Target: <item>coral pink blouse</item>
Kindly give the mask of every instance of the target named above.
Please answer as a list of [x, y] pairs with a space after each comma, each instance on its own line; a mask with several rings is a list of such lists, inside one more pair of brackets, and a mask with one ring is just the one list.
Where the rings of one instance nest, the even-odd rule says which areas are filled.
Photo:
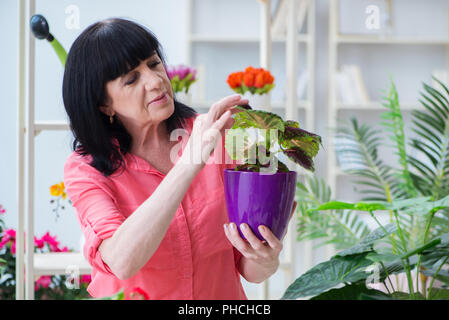
[[[64, 181], [68, 196], [71, 200], [85, 237], [84, 255], [92, 267], [92, 280], [87, 291], [94, 297], [102, 297], [112, 295], [123, 289], [127, 297], [134, 288], [139, 287], [148, 293], [150, 299], [247, 299], [243, 289], [237, 267], [241, 254], [230, 244], [224, 233], [223, 224], [228, 222], [223, 183], [223, 169], [233, 165], [227, 165], [223, 162], [230, 157], [224, 151], [223, 137], [221, 146], [217, 147], [205, 167], [196, 175], [177, 210], [164, 238], [151, 258], [132, 278], [125, 280], [118, 279], [103, 260], [98, 248], [102, 240], [111, 237], [124, 220], [129, 216], [154, 192], [165, 176], [152, 167], [146, 160], [128, 153], [124, 156], [126, 165], [123, 171], [119, 170], [109, 177], [104, 176], [89, 164], [91, 157], [83, 157], [74, 152], [67, 159], [64, 169]], [[190, 136], [194, 118], [189, 118], [186, 129]], [[187, 139], [184, 139], [178, 155], [182, 154]], [[222, 160], [220, 165], [216, 163], [218, 159]]]

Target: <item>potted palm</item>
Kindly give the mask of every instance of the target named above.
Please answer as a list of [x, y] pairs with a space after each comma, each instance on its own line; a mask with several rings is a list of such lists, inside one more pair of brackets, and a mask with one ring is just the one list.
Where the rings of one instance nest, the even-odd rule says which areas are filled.
[[235, 114], [235, 122], [232, 128], [226, 132], [225, 147], [227, 152], [233, 160], [239, 163], [234, 169], [224, 169], [224, 178], [225, 196], [230, 221], [237, 224], [246, 223], [260, 240], [264, 240], [258, 231], [258, 225], [268, 226], [278, 238], [282, 237], [285, 231], [293, 205], [297, 178], [297, 173], [290, 170], [280, 159], [282, 155], [310, 171], [314, 171], [313, 158], [317, 155], [321, 141], [321, 137], [300, 128], [298, 122], [289, 120], [285, 121], [279, 116], [270, 112], [259, 110], [254, 110], [249, 106], [238, 107], [242, 112]]
[[[330, 259], [315, 266], [295, 280], [284, 293], [283, 299], [296, 299], [308, 297], [312, 299], [449, 299], [449, 175], [449, 89], [436, 78], [439, 89], [424, 83], [420, 101], [423, 107], [412, 111], [412, 131], [418, 135], [414, 138], [406, 139], [404, 122], [395, 85], [392, 81], [384, 104], [387, 112], [383, 114], [381, 124], [394, 144], [390, 145], [397, 156], [397, 163], [393, 165], [385, 162], [379, 151], [379, 146], [386, 145], [382, 131], [365, 124], [360, 125], [354, 117], [347, 125], [337, 128], [337, 137], [346, 139], [351, 142], [341, 149], [357, 161], [357, 167], [349, 168], [344, 172], [356, 178], [357, 189], [363, 197], [359, 203], [332, 201], [331, 190], [322, 179], [308, 177], [305, 184], [297, 183], [296, 199], [298, 203], [298, 240], [321, 240], [322, 244], [332, 244], [339, 252]], [[375, 230], [363, 219], [363, 215], [369, 215], [378, 226]]]

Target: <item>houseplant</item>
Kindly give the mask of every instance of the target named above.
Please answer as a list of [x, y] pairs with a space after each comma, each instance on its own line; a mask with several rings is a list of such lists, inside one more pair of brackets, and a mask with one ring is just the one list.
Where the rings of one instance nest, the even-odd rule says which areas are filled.
[[259, 110], [254, 110], [249, 106], [239, 106], [240, 112], [235, 115], [235, 121], [232, 129], [226, 131], [225, 148], [231, 159], [240, 163], [233, 169], [224, 169], [224, 181], [226, 202], [230, 221], [239, 225], [243, 222], [247, 223], [259, 239], [264, 240], [258, 231], [258, 225], [264, 225], [270, 228], [277, 237], [281, 238], [286, 228], [293, 205], [296, 180], [296, 172], [288, 169], [287, 165], [278, 159], [281, 154], [310, 171], [314, 170], [313, 158], [317, 155], [321, 141], [321, 137], [300, 128], [298, 122], [289, 120], [285, 121], [279, 116], [273, 113]]
[[[90, 275], [82, 275], [77, 279], [68, 277], [64, 275], [42, 275], [35, 281], [35, 297], [40, 300], [47, 299], [54, 299], [58, 300], [63, 299], [67, 300], [74, 299], [81, 299], [90, 297], [86, 289], [90, 281]], [[15, 279], [16, 267], [16, 230], [9, 228], [7, 230], [0, 216], [0, 300], [6, 300], [15, 299], [16, 283]], [[62, 247], [56, 237], [48, 232], [39, 238], [34, 236], [34, 247], [36, 253], [57, 252], [66, 252], [70, 250], [66, 247]], [[72, 281], [80, 281], [76, 284]]]
[[269, 99], [268, 94], [274, 87], [274, 78], [268, 70], [261, 68], [253, 68], [252, 66], [248, 66], [244, 71], [239, 71], [229, 74], [227, 81], [230, 88], [235, 92], [243, 95], [244, 98], [248, 99], [250, 104], [257, 107], [267, 106]]
[[173, 90], [175, 93], [178, 100], [188, 105], [191, 103], [191, 98], [189, 92], [190, 87], [193, 83], [197, 81], [196, 74], [196, 69], [182, 65], [176, 66], [167, 66], [167, 74], [170, 80]]
[[[418, 134], [416, 138], [406, 139], [397, 90], [392, 82], [384, 104], [388, 111], [381, 117], [386, 120], [380, 124], [387, 128], [397, 157], [397, 166], [385, 163], [379, 152], [379, 146], [386, 145], [380, 131], [366, 125], [359, 125], [355, 118], [350, 123], [337, 129], [337, 135], [353, 142], [356, 147], [348, 147], [344, 152], [351, 153], [361, 166], [345, 171], [356, 179], [355, 183], [364, 197], [357, 203], [332, 201], [330, 189], [316, 177], [307, 179], [307, 183], [297, 185], [298, 217], [298, 240], [321, 239], [323, 244], [328, 243], [334, 244], [338, 250], [343, 250], [329, 260], [318, 265], [299, 277], [286, 291], [284, 298], [291, 299], [309, 296], [320, 299], [449, 299], [449, 276], [447, 266], [449, 255], [449, 157], [449, 91], [445, 85], [434, 79], [441, 87], [440, 91], [424, 83], [420, 101], [424, 109], [412, 110], [412, 131]], [[372, 230], [360, 216], [369, 215], [378, 225], [378, 230]], [[385, 212], [388, 223], [381, 223], [380, 212]], [[403, 277], [405, 285], [402, 289], [399, 274]], [[325, 275], [322, 279], [318, 274]]]

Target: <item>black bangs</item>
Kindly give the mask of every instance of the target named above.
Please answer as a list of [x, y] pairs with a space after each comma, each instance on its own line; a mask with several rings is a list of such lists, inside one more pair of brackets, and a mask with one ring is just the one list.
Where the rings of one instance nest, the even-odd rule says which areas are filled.
[[[158, 41], [154, 34], [150, 31], [136, 24], [126, 20], [120, 19], [120, 23], [115, 23], [118, 19], [110, 19], [98, 24], [96, 32], [98, 36], [95, 38], [96, 44], [97, 56], [93, 58], [102, 66], [100, 68], [103, 73], [103, 81], [105, 82], [113, 80], [127, 73], [138, 66], [141, 62], [156, 53], [160, 56], [160, 50]], [[163, 57], [160, 58], [164, 61]]]

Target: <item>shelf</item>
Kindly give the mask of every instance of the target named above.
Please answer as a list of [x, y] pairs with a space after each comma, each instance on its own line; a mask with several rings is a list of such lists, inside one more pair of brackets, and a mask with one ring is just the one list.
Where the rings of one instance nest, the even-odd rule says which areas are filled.
[[[234, 36], [212, 35], [207, 35], [191, 34], [190, 37], [190, 41], [198, 43], [248, 43], [246, 42], [252, 43], [256, 43], [260, 41], [260, 38], [257, 36]], [[310, 36], [306, 34], [298, 34], [298, 42], [302, 43], [306, 43], [310, 41]], [[286, 36], [277, 36], [272, 38], [272, 42], [277, 43], [281, 43], [286, 41]]]
[[45, 275], [64, 275], [71, 270], [79, 271], [79, 275], [90, 274], [92, 269], [84, 257], [82, 253], [78, 252], [60, 252], [58, 253], [48, 253], [34, 254], [34, 272], [36, 276]]
[[[216, 102], [214, 101], [195, 101], [189, 104], [195, 108], [208, 109], [209, 109], [212, 104]], [[297, 105], [298, 109], [310, 109], [311, 105], [310, 101], [304, 100], [300, 100]], [[285, 109], [285, 107], [286, 103], [280, 102], [272, 102], [270, 106], [274, 109]]]
[[55, 131], [61, 131], [70, 130], [70, 127], [68, 123], [63, 121], [37, 121], [39, 122], [35, 122], [34, 126], [35, 130], [34, 131], [36, 136], [41, 132], [44, 130]]
[[[389, 111], [387, 110], [389, 109], [382, 105], [382, 102], [378, 102], [375, 101], [367, 103], [363, 104], [364, 103], [350, 104], [340, 103], [336, 104], [336, 109], [339, 110], [378, 110]], [[423, 109], [422, 105], [417, 103], [400, 103], [400, 109], [402, 110], [406, 110]]]
[[350, 44], [385, 44], [420, 45], [449, 45], [449, 38], [430, 38], [408, 37], [389, 36], [369, 35], [338, 35], [335, 39], [335, 43]]

